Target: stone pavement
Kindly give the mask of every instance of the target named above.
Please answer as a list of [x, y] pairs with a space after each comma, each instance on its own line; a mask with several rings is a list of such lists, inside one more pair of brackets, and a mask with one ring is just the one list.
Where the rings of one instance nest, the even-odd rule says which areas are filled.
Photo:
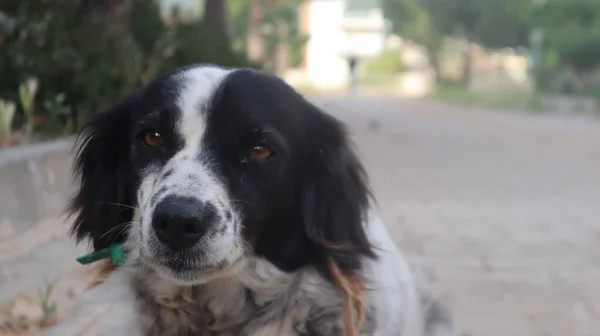
[[[370, 175], [381, 212], [398, 244], [408, 256], [410, 262], [454, 311], [459, 336], [600, 336], [600, 121], [556, 116], [519, 115], [511, 112], [496, 113], [423, 101], [385, 98], [315, 98], [324, 109], [348, 122]], [[60, 234], [34, 250], [22, 249], [23, 253], [0, 260], [0, 269], [18, 260], [26, 261], [21, 276], [42, 280], [34, 261], [45, 264], [62, 258], [63, 266], [77, 268], [72, 259], [75, 249]], [[63, 284], [60, 293], [72, 296], [72, 290]], [[49, 251], [46, 259], [40, 257], [40, 251]], [[13, 284], [10, 291], [16, 294], [19, 286]]]

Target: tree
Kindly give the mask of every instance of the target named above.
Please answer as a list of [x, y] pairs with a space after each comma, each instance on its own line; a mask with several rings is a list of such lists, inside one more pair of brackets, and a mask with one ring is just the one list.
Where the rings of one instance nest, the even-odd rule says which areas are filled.
[[213, 26], [215, 31], [220, 37], [227, 38], [227, 13], [226, 9], [227, 7], [226, 0], [205, 0], [205, 6], [204, 13], [205, 21]]
[[547, 46], [546, 53], [556, 52], [560, 64], [571, 68], [578, 77], [600, 65], [600, 2], [596, 0], [572, 0], [568, 1], [556, 0], [549, 0], [532, 11], [532, 20], [543, 29]]
[[248, 41], [247, 47], [249, 60], [253, 62], [261, 62], [263, 59], [264, 51], [263, 40], [261, 34], [264, 19], [263, 2], [262, 0], [249, 0], [249, 23], [247, 24], [248, 32]]
[[[216, 63], [226, 66], [247, 66], [245, 58], [232, 52], [227, 35], [226, 3], [220, 0], [206, 1], [206, 17], [203, 21], [196, 17], [164, 19], [158, 0], [14, 0], [3, 0], [0, 10], [0, 99], [19, 102], [18, 86], [28, 78], [37, 78], [41, 86], [36, 97], [36, 113], [69, 132], [75, 132], [87, 117], [124, 96], [139, 89], [157, 75], [175, 67], [196, 63]], [[19, 107], [15, 116], [14, 124], [18, 126], [24, 123], [23, 108]]]
[[297, 28], [299, 24], [294, 24], [297, 18], [298, 10], [301, 0], [269, 0], [268, 5], [269, 10], [263, 19], [263, 25], [268, 28], [263, 34], [262, 38], [264, 50], [273, 56], [265, 60], [265, 65], [268, 71], [281, 76], [291, 66], [292, 49], [299, 49], [305, 41], [300, 36]]
[[530, 43], [529, 38], [532, 30], [532, 26], [529, 14], [532, 6], [532, 0], [490, 0], [484, 2], [480, 9], [480, 18], [473, 35], [474, 41], [488, 48], [493, 49], [524, 47]]
[[301, 48], [307, 42], [307, 37], [302, 35], [297, 21], [298, 17], [299, 7], [303, 0], [229, 0], [229, 10], [232, 17], [229, 26], [232, 42], [236, 50], [245, 53], [253, 66], [262, 68], [268, 71], [280, 74], [290, 67], [301, 63]]
[[421, 44], [425, 47], [433, 67], [437, 69], [439, 53], [443, 39], [449, 37], [459, 38], [465, 41], [462, 83], [467, 86], [470, 78], [471, 58], [471, 43], [477, 43], [490, 48], [497, 48], [522, 46], [526, 44], [529, 31], [529, 26], [526, 15], [530, 0], [389, 0], [383, 0], [383, 11], [393, 24], [393, 29], [395, 33]]
[[442, 46], [443, 37], [446, 33], [446, 29], [450, 27], [451, 23], [442, 16], [436, 17], [437, 12], [429, 11], [427, 7], [418, 0], [384, 0], [382, 3], [383, 14], [392, 22], [392, 31], [396, 34], [420, 44], [424, 46], [431, 64], [435, 71], [439, 74], [439, 53]]
[[128, 30], [121, 23], [132, 2], [105, 1], [101, 2], [80, 0], [76, 1], [63, 0], [33, 1], [17, 0], [4, 2], [2, 9], [3, 13], [10, 18], [11, 24], [5, 31], [5, 42], [0, 53], [3, 66], [0, 70], [0, 75], [3, 79], [0, 85], [3, 96], [15, 101], [16, 89], [25, 78], [34, 77], [40, 80], [40, 92], [39, 97], [40, 101], [54, 100], [57, 95], [63, 94], [66, 98], [64, 102], [69, 107], [70, 116], [61, 116], [71, 120], [74, 129], [80, 121], [80, 111], [93, 111], [102, 106], [107, 98], [116, 97], [119, 88], [127, 81], [127, 67], [119, 68], [120, 63], [114, 62], [127, 45], [118, 41], [117, 36], [128, 36]]
[[530, 31], [530, 26], [527, 15], [532, 0], [448, 0], [444, 1], [432, 0], [420, 0], [425, 2], [429, 11], [435, 11], [440, 12], [437, 17], [444, 17], [448, 23], [446, 30], [464, 41], [463, 56], [463, 68], [461, 81], [464, 86], [468, 86], [471, 78], [471, 72], [473, 43], [492, 49], [499, 48], [514, 48], [527, 45]]

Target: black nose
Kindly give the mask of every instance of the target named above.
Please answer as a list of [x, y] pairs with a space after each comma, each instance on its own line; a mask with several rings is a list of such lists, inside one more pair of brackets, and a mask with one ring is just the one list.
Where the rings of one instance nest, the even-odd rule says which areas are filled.
[[205, 234], [208, 228], [214, 221], [216, 217], [216, 212], [213, 206], [209, 204], [204, 204], [195, 198], [178, 196], [168, 196], [158, 203], [154, 211], [152, 225], [159, 241], [174, 250], [182, 250], [191, 247], [199, 241], [201, 237]]

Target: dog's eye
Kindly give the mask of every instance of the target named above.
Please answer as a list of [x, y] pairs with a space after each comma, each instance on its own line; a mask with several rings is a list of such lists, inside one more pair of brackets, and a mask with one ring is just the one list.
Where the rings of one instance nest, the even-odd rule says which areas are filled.
[[143, 140], [146, 145], [150, 147], [159, 147], [163, 145], [164, 144], [164, 140], [161, 134], [158, 132], [154, 130], [149, 130], [151, 131], [145, 131], [143, 134]]
[[248, 158], [252, 160], [256, 160], [258, 161], [267, 159], [273, 155], [273, 151], [268, 147], [263, 145], [257, 145], [252, 148], [248, 154]]

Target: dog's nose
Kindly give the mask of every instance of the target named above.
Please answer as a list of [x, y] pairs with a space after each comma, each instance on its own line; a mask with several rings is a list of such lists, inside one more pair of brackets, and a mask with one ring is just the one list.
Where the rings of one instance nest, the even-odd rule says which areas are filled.
[[182, 250], [191, 247], [199, 241], [201, 237], [205, 234], [208, 228], [214, 221], [216, 217], [216, 212], [213, 206], [208, 203], [203, 205], [199, 200], [190, 197], [172, 196], [168, 196], [158, 203], [154, 211], [152, 225], [158, 240], [173, 250]]

